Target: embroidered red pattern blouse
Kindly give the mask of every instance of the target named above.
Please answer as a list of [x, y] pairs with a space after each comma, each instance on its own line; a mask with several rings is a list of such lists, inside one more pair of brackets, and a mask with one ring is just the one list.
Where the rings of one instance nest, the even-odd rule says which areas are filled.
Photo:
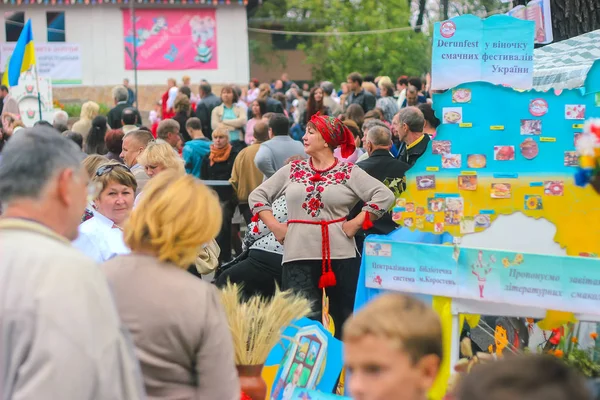
[[[367, 203], [362, 209], [379, 217], [390, 208], [394, 200], [394, 195], [387, 187], [352, 163], [338, 162], [326, 170], [318, 170], [313, 168], [309, 160], [301, 160], [286, 165], [251, 193], [249, 201], [254, 213], [271, 209], [271, 204], [280, 196], [285, 195], [288, 209], [288, 220], [330, 221], [345, 217], [359, 200]], [[284, 249], [284, 262], [299, 260], [320, 260], [322, 256], [321, 228], [317, 225], [299, 224], [289, 224]], [[355, 257], [355, 240], [346, 236], [342, 229], [342, 223], [329, 225], [331, 259], [346, 259]]]

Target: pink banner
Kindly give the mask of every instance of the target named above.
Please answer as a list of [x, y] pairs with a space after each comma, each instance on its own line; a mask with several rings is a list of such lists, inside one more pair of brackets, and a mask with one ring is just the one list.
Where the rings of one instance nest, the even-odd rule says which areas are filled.
[[[137, 69], [142, 70], [175, 70], [198, 69], [217, 69], [217, 51], [215, 9], [177, 10], [142, 10], [135, 11], [137, 39]], [[123, 10], [124, 47], [125, 51], [125, 66], [126, 70], [132, 70], [134, 57], [132, 21], [128, 10]]]

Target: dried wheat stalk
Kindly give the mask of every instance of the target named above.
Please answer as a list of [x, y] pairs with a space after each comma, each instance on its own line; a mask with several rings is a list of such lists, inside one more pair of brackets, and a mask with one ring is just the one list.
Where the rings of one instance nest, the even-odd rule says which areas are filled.
[[234, 343], [235, 356], [237, 365], [255, 365], [264, 364], [271, 350], [281, 338], [282, 331], [294, 321], [307, 315], [311, 312], [310, 304], [308, 300], [289, 291], [283, 292], [278, 289], [272, 299], [265, 299], [260, 296], [254, 296], [244, 303], [241, 299], [239, 285], [229, 283], [221, 292], [221, 297]]

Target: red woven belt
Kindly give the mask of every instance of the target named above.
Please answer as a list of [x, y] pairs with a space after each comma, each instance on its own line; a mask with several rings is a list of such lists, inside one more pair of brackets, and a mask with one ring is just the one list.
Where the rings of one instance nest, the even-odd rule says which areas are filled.
[[300, 220], [288, 220], [287, 224], [296, 224], [319, 225], [321, 226], [322, 240], [322, 274], [319, 281], [319, 288], [324, 288], [336, 285], [336, 278], [331, 266], [331, 254], [329, 232], [329, 225], [346, 221], [346, 217], [328, 221]]

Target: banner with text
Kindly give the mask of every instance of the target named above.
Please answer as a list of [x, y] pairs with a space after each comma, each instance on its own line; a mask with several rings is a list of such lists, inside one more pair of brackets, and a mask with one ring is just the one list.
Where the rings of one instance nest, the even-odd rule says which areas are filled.
[[432, 90], [442, 90], [452, 88], [462, 83], [480, 81], [484, 81], [520, 89], [531, 89], [533, 79], [534, 22], [522, 20], [504, 15], [495, 15], [484, 20], [472, 15], [463, 15], [446, 21], [436, 23], [434, 29], [432, 60]]
[[600, 259], [594, 258], [543, 255], [495, 250], [399, 242], [371, 239], [365, 244], [366, 286], [404, 292], [418, 293], [484, 301], [600, 315]]
[[[35, 43], [35, 49], [37, 64], [37, 69], [40, 76], [49, 78], [54, 85], [67, 84], [82, 84], [82, 65], [80, 48], [80, 44], [68, 43], [50, 43]], [[0, 44], [0, 67], [3, 71], [8, 60], [12, 54], [17, 42], [4, 42]]]
[[[135, 15], [136, 38], [134, 38], [131, 17], [128, 9], [122, 11], [123, 18], [125, 60], [125, 67], [128, 71], [133, 69], [135, 56], [138, 70], [175, 70], [198, 69], [217, 69], [217, 43], [215, 9], [191, 9], [187, 10], [147, 9], [136, 10]], [[134, 39], [136, 43], [137, 54], [134, 54]]]

